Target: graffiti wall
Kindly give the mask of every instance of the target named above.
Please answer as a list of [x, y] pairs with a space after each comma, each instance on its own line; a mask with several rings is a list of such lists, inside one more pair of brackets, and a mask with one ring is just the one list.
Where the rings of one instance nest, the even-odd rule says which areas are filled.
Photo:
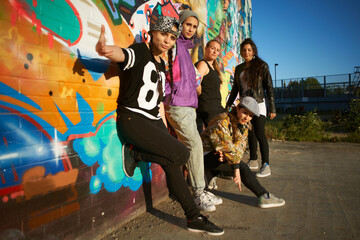
[[104, 234], [162, 199], [167, 196], [165, 177], [160, 167], [154, 164], [140, 163], [132, 178], [127, 178], [122, 169], [122, 147], [116, 132], [116, 100], [119, 90], [118, 68], [95, 52], [95, 45], [99, 37], [101, 25], [105, 26], [107, 43], [125, 47], [135, 42], [148, 41], [149, 18], [152, 14], [176, 16], [183, 9], [190, 9], [198, 13], [200, 21], [195, 47], [191, 53], [194, 62], [202, 58], [206, 41], [217, 38], [222, 44], [219, 60], [223, 75], [222, 95], [225, 100], [230, 88], [235, 66], [240, 62], [239, 49], [241, 40], [251, 36], [251, 0], [89, 0], [3, 0], [0, 4], [0, 201], [0, 237], [10, 233], [24, 234], [35, 239], [65, 239], [93, 237]]

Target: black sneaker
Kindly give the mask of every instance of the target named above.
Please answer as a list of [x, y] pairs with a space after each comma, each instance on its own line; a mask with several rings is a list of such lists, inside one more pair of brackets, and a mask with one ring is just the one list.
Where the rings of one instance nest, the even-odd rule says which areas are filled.
[[208, 220], [208, 218], [200, 214], [201, 215], [197, 218], [193, 220], [188, 220], [187, 223], [187, 229], [192, 232], [202, 232], [215, 236], [219, 236], [224, 234], [224, 230], [221, 228], [217, 226]]
[[134, 175], [135, 167], [136, 169], [137, 161], [131, 156], [130, 152], [133, 147], [134, 146], [128, 143], [124, 143], [122, 147], [122, 156], [123, 170], [126, 176], [131, 177]]

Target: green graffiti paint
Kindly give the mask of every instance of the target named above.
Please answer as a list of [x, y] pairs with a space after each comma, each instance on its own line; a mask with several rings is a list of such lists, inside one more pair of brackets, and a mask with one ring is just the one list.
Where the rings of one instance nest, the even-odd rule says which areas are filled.
[[84, 148], [86, 153], [89, 157], [94, 157], [99, 154], [100, 150], [100, 139], [99, 141], [98, 137], [88, 137], [83, 139], [82, 144], [84, 144]]
[[104, 114], [104, 104], [105, 103], [101, 102], [97, 104], [96, 109], [97, 113], [101, 115]]
[[81, 24], [78, 18], [75, 13], [77, 13], [76, 9], [72, 8], [72, 4], [68, 1], [58, 0], [49, 1], [45, 0], [38, 0], [35, 6], [33, 4], [33, 0], [24, 0], [28, 5], [29, 9], [31, 9], [29, 15], [32, 16], [32, 11], [36, 16], [36, 20], [40, 21], [43, 28], [44, 28], [51, 33], [56, 36], [71, 44], [72, 44], [79, 40], [81, 33]]
[[102, 0], [102, 2], [110, 16], [114, 25], [121, 25], [123, 21], [122, 22], [122, 17], [120, 13], [120, 10], [117, 9], [119, 8], [118, 5], [120, 3], [112, 3], [113, 5], [111, 6], [109, 2], [105, 0]]

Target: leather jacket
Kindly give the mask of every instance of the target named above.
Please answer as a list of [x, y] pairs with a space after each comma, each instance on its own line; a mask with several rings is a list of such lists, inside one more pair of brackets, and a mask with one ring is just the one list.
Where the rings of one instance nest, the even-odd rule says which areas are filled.
[[[262, 74], [258, 78], [258, 85], [257, 89], [252, 89], [248, 96], [252, 97], [259, 103], [263, 102], [264, 97], [265, 99], [264, 91], [265, 89], [268, 102], [269, 113], [276, 113], [276, 108], [275, 108], [273, 88], [271, 74], [270, 75], [268, 64], [264, 62], [262, 66]], [[244, 70], [245, 66], [245, 62], [240, 64], [235, 68], [234, 81], [231, 92], [226, 105], [227, 109], [232, 105], [238, 93], [243, 97], [244, 96], [240, 80], [240, 73]]]

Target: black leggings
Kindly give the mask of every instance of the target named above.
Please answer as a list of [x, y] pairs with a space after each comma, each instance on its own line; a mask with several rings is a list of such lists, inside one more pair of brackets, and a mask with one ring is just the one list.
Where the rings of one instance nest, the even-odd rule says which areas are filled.
[[[208, 181], [209, 181], [214, 177], [222, 173], [228, 176], [233, 175], [234, 171], [231, 166], [227, 162], [218, 162], [219, 155], [214, 152], [211, 152], [205, 155], [204, 160], [205, 174]], [[241, 161], [240, 164], [240, 171], [241, 179], [242, 183], [258, 197], [259, 197], [267, 192], [265, 188], [260, 184], [256, 177], [249, 168], [248, 165]]]
[[215, 109], [212, 111], [201, 111], [197, 110], [196, 113], [197, 113], [197, 117], [196, 121], [199, 134], [201, 134], [203, 130], [203, 125], [205, 125], [205, 129], [207, 127], [210, 121], [211, 120], [215, 117], [221, 113], [225, 112], [225, 109], [221, 107], [222, 108]]
[[174, 194], [181, 205], [185, 213], [187, 219], [194, 219], [198, 217], [200, 213], [189, 190], [181, 170], [181, 166], [185, 164], [188, 160], [190, 153], [188, 149], [174, 137], [170, 135], [162, 120], [151, 120], [134, 113], [123, 112], [118, 110], [117, 121], [117, 130], [121, 143], [126, 142], [134, 145], [134, 155], [135, 159], [140, 161], [157, 163], [161, 166], [165, 173], [167, 181], [167, 185], [170, 193]]
[[248, 138], [250, 153], [250, 160], [257, 160], [258, 156], [257, 155], [257, 140], [259, 143], [261, 156], [262, 158], [262, 164], [267, 163], [269, 164], [269, 148], [265, 133], [265, 127], [266, 117], [262, 115], [258, 117], [254, 116], [252, 120], [251, 121], [253, 127], [251, 131], [249, 131]]

